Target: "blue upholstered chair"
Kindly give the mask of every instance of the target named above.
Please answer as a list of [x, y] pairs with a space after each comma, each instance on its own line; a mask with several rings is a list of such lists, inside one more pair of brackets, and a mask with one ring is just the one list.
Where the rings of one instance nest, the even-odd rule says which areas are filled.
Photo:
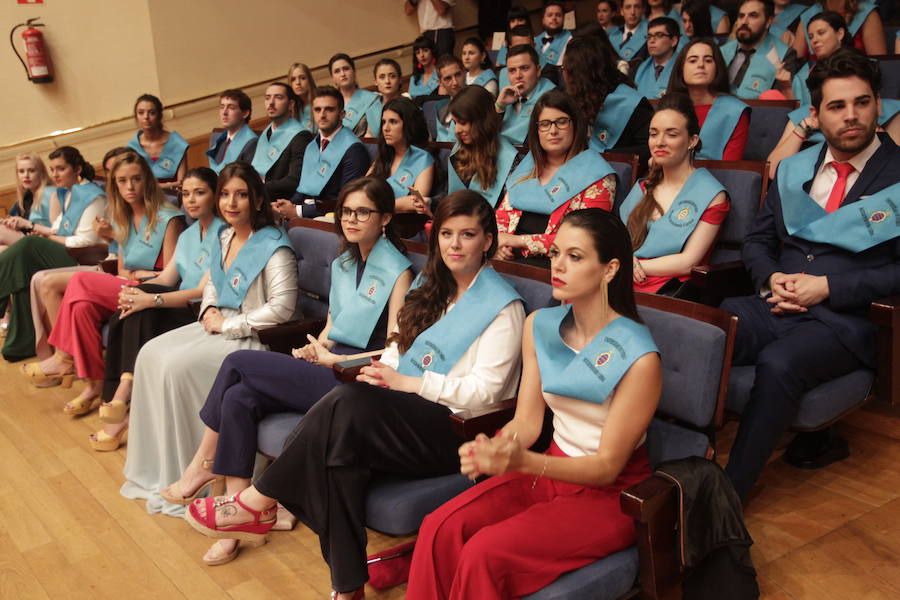
[[[882, 81], [881, 96], [885, 98], [900, 99], [900, 56], [892, 55], [878, 57], [878, 60], [882, 75]], [[895, 37], [888, 38], [888, 46], [892, 51]]]
[[795, 100], [770, 100], [744, 99], [743, 101], [751, 106], [750, 131], [744, 153], [744, 159], [751, 161], [766, 161], [780, 139], [788, 120], [788, 113], [798, 107], [799, 103]]
[[618, 177], [616, 193], [613, 206], [615, 212], [624, 200], [636, 181], [639, 157], [636, 155], [608, 152], [602, 153], [602, 155], [607, 162], [612, 166]]

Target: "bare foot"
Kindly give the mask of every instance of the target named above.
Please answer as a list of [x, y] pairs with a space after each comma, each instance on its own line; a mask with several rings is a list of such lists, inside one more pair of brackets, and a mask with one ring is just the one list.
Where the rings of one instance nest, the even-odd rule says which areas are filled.
[[62, 361], [55, 353], [50, 357], [39, 362], [39, 366], [42, 372], [48, 375], [62, 375], [72, 371], [72, 363]]

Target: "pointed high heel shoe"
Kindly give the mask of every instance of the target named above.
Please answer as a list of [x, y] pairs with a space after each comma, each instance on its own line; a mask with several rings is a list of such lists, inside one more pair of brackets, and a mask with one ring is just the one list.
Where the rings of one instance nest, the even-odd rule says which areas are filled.
[[126, 426], [115, 436], [111, 436], [101, 429], [89, 438], [90, 444], [95, 451], [108, 452], [116, 450], [127, 442], [128, 432], [128, 427]]
[[[225, 486], [225, 478], [222, 476], [214, 476], [202, 483], [191, 496], [184, 496], [177, 481], [159, 492], [161, 496], [167, 502], [183, 506], [188, 506], [204, 492], [207, 488], [211, 488], [211, 495], [216, 496], [224, 494]], [[204, 459], [200, 466], [205, 470], [212, 470], [212, 460]]]

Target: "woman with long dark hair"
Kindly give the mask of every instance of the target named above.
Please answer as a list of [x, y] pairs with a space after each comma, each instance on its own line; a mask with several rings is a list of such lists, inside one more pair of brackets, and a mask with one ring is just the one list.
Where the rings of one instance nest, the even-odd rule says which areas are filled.
[[719, 47], [709, 38], [694, 38], [677, 54], [666, 94], [685, 94], [691, 99], [700, 127], [700, 136], [703, 142], [702, 147], [696, 154], [697, 158], [717, 160], [742, 160], [749, 133], [750, 108], [744, 102], [732, 95], [728, 78], [728, 69]]
[[188, 142], [177, 132], [166, 130], [163, 123], [163, 105], [159, 98], [150, 94], [143, 94], [136, 100], [133, 111], [135, 119], [140, 128], [126, 145], [144, 158], [150, 166], [162, 189], [177, 191], [188, 168], [187, 159]]
[[592, 37], [575, 38], [568, 44], [563, 60], [563, 76], [567, 92], [573, 97], [592, 124], [589, 146], [598, 152], [611, 151], [638, 155], [645, 159], [647, 155], [646, 145], [648, 124], [654, 110], [646, 99], [638, 93], [630, 79], [617, 68], [618, 58], [611, 51], [611, 47], [603, 44]]
[[688, 39], [711, 38], [716, 34], [712, 25], [710, 11], [712, 7], [707, 0], [687, 0], [681, 4], [680, 16], [684, 34]]
[[365, 116], [372, 104], [377, 102], [378, 96], [373, 92], [358, 87], [354, 60], [348, 55], [341, 52], [331, 57], [329, 61], [329, 70], [334, 85], [342, 94], [344, 101], [344, 117], [342, 121], [342, 125], [352, 131], [354, 135], [361, 136], [365, 134], [367, 127]]
[[[409, 598], [497, 599], [518, 598], [543, 588], [561, 575], [635, 544], [634, 521], [620, 511], [619, 492], [651, 474], [644, 440], [662, 390], [662, 369], [658, 352], [648, 329], [640, 321], [630, 283], [632, 256], [628, 232], [614, 214], [595, 208], [575, 211], [565, 217], [551, 249], [553, 296], [566, 304], [536, 311], [527, 318], [522, 347], [523, 371], [514, 418], [490, 439], [484, 433], [459, 447], [460, 471], [474, 480], [481, 475], [493, 476], [455, 497], [426, 517], [419, 531], [407, 591]], [[546, 409], [553, 412], [553, 439], [544, 455], [528, 450], [541, 434]]]
[[438, 206], [429, 243], [429, 257], [420, 276], [421, 285], [410, 291], [398, 315], [398, 327], [381, 359], [362, 369], [357, 382], [339, 386], [322, 398], [307, 412], [277, 460], [249, 487], [230, 498], [222, 497], [194, 501], [185, 518], [197, 530], [213, 538], [235, 538], [257, 544], [274, 524], [276, 500], [319, 535], [323, 555], [331, 570], [333, 597], [361, 599], [366, 579], [365, 493], [375, 472], [422, 477], [450, 474], [458, 469], [457, 449], [462, 440], [451, 430], [449, 415], [464, 409], [477, 410], [513, 395], [519, 375], [519, 355], [524, 309], [513, 287], [485, 263], [496, 249], [496, 224], [492, 208], [475, 192], [463, 191], [449, 195]]
[[381, 59], [374, 66], [374, 78], [379, 97], [367, 110], [365, 116], [367, 128], [366, 137], [379, 137], [382, 120], [382, 112], [385, 106], [394, 99], [401, 97], [402, 87], [402, 72], [399, 64], [394, 59]]
[[653, 162], [646, 178], [637, 182], [619, 209], [619, 213], [631, 236], [635, 257], [633, 271], [634, 287], [636, 291], [677, 295], [693, 267], [706, 261], [730, 206], [724, 187], [707, 169], [693, 167], [693, 157], [702, 145], [699, 125], [690, 99], [683, 95], [668, 93], [660, 100], [651, 124], [649, 145]]
[[497, 211], [499, 235], [499, 256], [507, 260], [519, 258], [528, 261], [535, 261], [544, 266], [557, 231], [564, 216], [571, 211], [592, 207], [611, 210], [616, 190], [616, 175], [611, 166], [595, 151], [587, 147], [587, 121], [572, 97], [558, 90], [551, 90], [539, 99], [531, 116], [528, 138], [529, 152], [510, 176], [506, 193]]
[[412, 72], [409, 84], [409, 96], [414, 99], [420, 96], [430, 96], [437, 92], [439, 85], [439, 79], [436, 66], [435, 46], [433, 40], [425, 36], [420, 36], [413, 41]]
[[479, 85], [483, 87], [496, 97], [498, 90], [497, 77], [493, 70], [493, 66], [483, 41], [477, 37], [470, 37], [465, 40], [463, 44], [460, 58], [466, 70], [466, 85]]
[[815, 49], [811, 47], [811, 40], [809, 34], [809, 23], [815, 16], [824, 11], [832, 11], [838, 13], [847, 25], [847, 29], [854, 48], [870, 56], [887, 54], [884, 25], [877, 9], [877, 3], [869, 0], [826, 0], [822, 2], [816, 2], [801, 13], [794, 38], [793, 47], [800, 58], [815, 55]]
[[212, 386], [222, 362], [231, 352], [242, 349], [265, 349], [253, 329], [280, 324], [294, 318], [297, 306], [297, 262], [286, 233], [276, 226], [262, 180], [249, 163], [237, 162], [228, 165], [220, 173], [217, 189], [219, 211], [228, 226], [222, 228], [210, 262], [210, 275], [204, 287], [199, 320], [153, 338], [141, 348], [135, 364], [129, 428], [129, 448], [124, 473], [127, 481], [120, 492], [128, 498], [146, 498], [148, 513], [163, 510], [168, 514], [180, 515], [181, 507], [163, 504], [159, 491], [180, 476], [202, 437], [203, 425], [196, 415]]
[[427, 149], [428, 139], [428, 132], [422, 112], [411, 100], [401, 97], [388, 102], [381, 115], [381, 126], [378, 137], [378, 153], [367, 175], [385, 180], [391, 186], [395, 199], [394, 212], [415, 212], [418, 196], [411, 194], [409, 188], [413, 188], [423, 197], [430, 196], [435, 173], [434, 158]]
[[449, 111], [455, 126], [457, 142], [450, 154], [448, 168], [449, 192], [467, 189], [477, 192], [483, 196], [491, 206], [496, 206], [502, 196], [502, 192], [518, 153], [514, 146], [500, 136], [501, 117], [495, 112], [493, 96], [480, 86], [467, 86], [450, 101]]

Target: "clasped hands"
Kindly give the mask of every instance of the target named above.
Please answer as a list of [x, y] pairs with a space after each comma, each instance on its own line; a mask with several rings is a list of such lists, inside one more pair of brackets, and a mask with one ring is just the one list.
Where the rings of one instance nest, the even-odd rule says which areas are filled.
[[827, 276], [814, 276], [803, 273], [787, 274], [776, 271], [769, 280], [772, 295], [766, 300], [771, 306], [771, 312], [780, 315], [807, 312], [809, 307], [820, 303], [827, 299], [830, 294]]
[[137, 282], [133, 282], [123, 285], [118, 297], [118, 307], [123, 318], [155, 305], [153, 296], [134, 286]]
[[304, 360], [310, 363], [328, 367], [332, 366], [343, 357], [333, 353], [314, 336], [307, 334], [308, 344], [299, 348], [292, 349], [292, 355], [296, 358]]
[[491, 438], [483, 434], [478, 434], [473, 441], [465, 443], [459, 448], [460, 462], [460, 472], [473, 481], [481, 475], [500, 475], [510, 472], [520, 470], [524, 461], [526, 451], [517, 438], [517, 434], [509, 434], [504, 430]]

